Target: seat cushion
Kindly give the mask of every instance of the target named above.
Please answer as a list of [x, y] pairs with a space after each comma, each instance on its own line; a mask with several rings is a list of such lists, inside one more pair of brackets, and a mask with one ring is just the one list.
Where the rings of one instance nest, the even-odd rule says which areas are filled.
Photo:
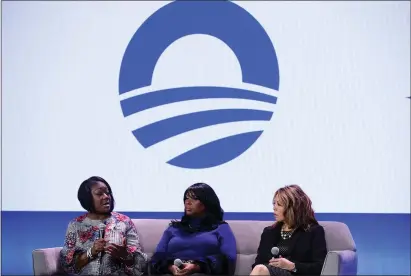
[[171, 220], [167, 219], [132, 219], [137, 229], [140, 239], [140, 243], [144, 252], [150, 257], [154, 253], [157, 246], [164, 232], [170, 224]]
[[235, 275], [249, 275], [251, 272], [251, 267], [255, 260], [257, 254], [237, 254], [237, 258]]
[[237, 221], [233, 220], [228, 222], [233, 232], [236, 239], [237, 249], [238, 254], [243, 254], [247, 255], [252, 254], [256, 254], [260, 240], [261, 235], [265, 227], [272, 225], [272, 222], [268, 221]]

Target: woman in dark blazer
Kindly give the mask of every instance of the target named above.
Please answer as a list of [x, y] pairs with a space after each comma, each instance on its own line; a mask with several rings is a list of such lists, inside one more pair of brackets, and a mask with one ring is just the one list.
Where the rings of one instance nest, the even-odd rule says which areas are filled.
[[276, 222], [272, 226], [266, 227], [263, 231], [258, 249], [257, 256], [253, 265], [251, 275], [289, 276], [293, 274], [306, 275], [320, 275], [327, 253], [324, 229], [318, 223], [314, 216], [311, 200], [298, 185], [290, 185], [280, 189], [275, 193], [273, 203], [274, 214]]

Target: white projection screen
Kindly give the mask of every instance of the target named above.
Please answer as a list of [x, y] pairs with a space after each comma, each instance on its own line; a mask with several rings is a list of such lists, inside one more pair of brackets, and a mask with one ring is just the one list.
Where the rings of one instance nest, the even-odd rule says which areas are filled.
[[[252, 42], [235, 50], [221, 39], [208, 34], [190, 34], [173, 41], [159, 56], [152, 71], [150, 85], [121, 94], [121, 70], [126, 50], [134, 34], [151, 15], [169, 2], [152, 1], [130, 2], [9, 2], [2, 4], [2, 211], [7, 212], [83, 212], [76, 195], [81, 181], [93, 175], [104, 177], [114, 189], [117, 211], [124, 212], [181, 212], [183, 191], [194, 182], [206, 182], [215, 189], [226, 213], [271, 213], [274, 190], [288, 184], [298, 184], [311, 196], [316, 213], [349, 214], [410, 214], [410, 2], [285, 2], [243, 1], [235, 3], [253, 16], [259, 23], [274, 47], [278, 66], [278, 89], [243, 80], [261, 78], [274, 63], [257, 62], [264, 48], [251, 48]], [[205, 144], [231, 135], [263, 132], [248, 148], [227, 162], [206, 168], [187, 168], [167, 163], [178, 155]], [[266, 100], [257, 101], [238, 97], [208, 97], [168, 103], [125, 116], [123, 102], [137, 95], [168, 91], [178, 97], [187, 92], [184, 87], [210, 87], [210, 92], [257, 94]], [[221, 151], [205, 151], [189, 159], [199, 163], [218, 160]], [[154, 128], [154, 122], [199, 111], [198, 117], [194, 117]], [[162, 140], [157, 137], [170, 135], [175, 129], [201, 123], [205, 125]], [[240, 22], [232, 37], [247, 33], [247, 25]], [[239, 57], [239, 51], [256, 69], [248, 69]], [[167, 33], [160, 31], [150, 34], [158, 40]], [[56, 233], [55, 243], [62, 242], [64, 233]], [[28, 260], [34, 248], [26, 245]], [[132, 132], [141, 129], [139, 142]], [[364, 273], [374, 272], [366, 269], [371, 260], [362, 266]], [[249, 120], [236, 119], [244, 115], [251, 116]], [[260, 119], [270, 113], [270, 120]], [[241, 147], [232, 142], [227, 147]], [[226, 109], [226, 113], [210, 113]], [[153, 129], [143, 128], [152, 123]], [[380, 267], [378, 272], [389, 273]], [[275, 98], [275, 104], [268, 101]]]

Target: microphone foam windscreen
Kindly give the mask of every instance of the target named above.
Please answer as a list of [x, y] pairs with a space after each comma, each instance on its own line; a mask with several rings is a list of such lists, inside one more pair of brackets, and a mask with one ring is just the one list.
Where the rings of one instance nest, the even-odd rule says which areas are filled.
[[279, 254], [279, 248], [277, 247], [273, 247], [271, 250], [272, 255], [276, 256], [277, 255]]

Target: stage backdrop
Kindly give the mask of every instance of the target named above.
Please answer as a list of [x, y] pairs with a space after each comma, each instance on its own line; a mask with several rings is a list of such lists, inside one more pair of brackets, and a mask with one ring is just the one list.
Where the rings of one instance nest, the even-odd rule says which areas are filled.
[[208, 183], [217, 191], [228, 219], [255, 219], [272, 220], [272, 197], [275, 190], [286, 184], [299, 183], [312, 199], [318, 219], [344, 221], [350, 228], [358, 248], [360, 274], [410, 274], [410, 2], [241, 2], [203, 1], [185, 2], [3, 2], [2, 30], [2, 274], [28, 274], [32, 272], [31, 251], [37, 248], [62, 246], [68, 221], [83, 211], [76, 197], [78, 187], [83, 180], [93, 175], [103, 176], [112, 186], [116, 200], [116, 210], [137, 218], [178, 218], [183, 208], [183, 192], [189, 185], [200, 181]]

